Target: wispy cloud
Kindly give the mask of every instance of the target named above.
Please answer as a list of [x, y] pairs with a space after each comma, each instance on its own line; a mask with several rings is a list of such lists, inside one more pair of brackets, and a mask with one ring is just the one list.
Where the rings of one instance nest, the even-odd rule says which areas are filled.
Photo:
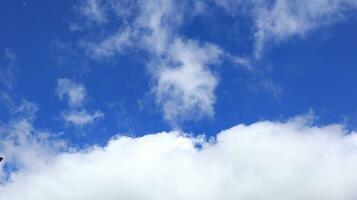
[[148, 67], [155, 83], [152, 88], [157, 104], [163, 111], [164, 119], [174, 126], [181, 122], [186, 120], [199, 119], [206, 116], [211, 117], [214, 115], [215, 89], [219, 81], [208, 65], [218, 64], [219, 57], [222, 52], [218, 46], [208, 43], [200, 42], [190, 39], [185, 38], [176, 32], [186, 18], [202, 9], [204, 5], [197, 3], [192, 5], [185, 1], [180, 2], [172, 1], [154, 0], [144, 1], [138, 0], [130, 3], [119, 0], [114, 3], [111, 1], [106, 1], [105, 8], [111, 8], [116, 14], [117, 19], [126, 22], [114, 33], [110, 33], [102, 42], [95, 42], [89, 41], [81, 43], [88, 53], [96, 59], [112, 57], [117, 54], [125, 53], [125, 49], [130, 48], [134, 48], [143, 50], [151, 54]]
[[92, 124], [97, 121], [104, 118], [104, 114], [100, 111], [88, 112], [84, 106], [86, 102], [87, 94], [86, 89], [83, 84], [78, 83], [72, 80], [66, 78], [62, 78], [57, 80], [57, 85], [56, 92], [60, 100], [66, 100], [69, 107], [69, 109], [62, 111], [61, 114], [62, 117], [67, 124], [74, 125], [75, 127], [82, 128], [86, 125]]
[[155, 71], [154, 75], [157, 80], [157, 84], [154, 90], [157, 100], [157, 104], [162, 106], [165, 119], [172, 123], [177, 123], [181, 120], [186, 120], [199, 119], [205, 116], [213, 117], [214, 113], [215, 93], [215, 89], [218, 83], [218, 80], [208, 66], [212, 64], [217, 64], [221, 51], [217, 46], [210, 44], [201, 45], [194, 41], [185, 41], [178, 39], [176, 39], [168, 52], [169, 57], [160, 63], [162, 67]]
[[[104, 60], [109, 59], [119, 54], [125, 54], [129, 50], [144, 51], [148, 55], [148, 69], [153, 78], [152, 91], [157, 105], [163, 112], [164, 119], [174, 126], [184, 121], [214, 116], [215, 90], [219, 82], [218, 76], [212, 69], [212, 65], [219, 65], [223, 55], [224, 59], [229, 59], [233, 63], [251, 71], [254, 67], [254, 62], [260, 61], [267, 47], [278, 44], [294, 37], [303, 38], [310, 33], [322, 27], [336, 23], [348, 16], [348, 12], [357, 8], [356, 0], [304, 0], [300, 1], [280, 0], [267, 1], [259, 0], [250, 1], [232, 0], [213, 0], [217, 5], [222, 7], [237, 20], [244, 19], [250, 19], [254, 49], [250, 56], [241, 56], [233, 55], [218, 46], [218, 45], [185, 37], [180, 32], [182, 26], [190, 22], [193, 17], [209, 12], [210, 6], [213, 2], [199, 1], [194, 2], [189, 0], [180, 1], [166, 0], [138, 0], [134, 1], [116, 0], [88, 0], [82, 6], [81, 10], [90, 8], [96, 12], [79, 13], [86, 19], [90, 21], [94, 19], [101, 20], [105, 14], [110, 15], [112, 20], [105, 21], [113, 24], [110, 29], [107, 24], [97, 23], [94, 29], [91, 25], [88, 30], [100, 30], [104, 33], [97, 39], [80, 41], [81, 46], [86, 51], [88, 55], [97, 60]], [[270, 82], [265, 82], [260, 88], [271, 93], [277, 97], [282, 92]], [[203, 58], [202, 54], [210, 55]]]
[[109, 58], [113, 56], [118, 53], [122, 53], [125, 49], [126, 48], [130, 47], [133, 43], [132, 38], [133, 38], [133, 34], [130, 28], [128, 27], [127, 27], [123, 30], [121, 30], [114, 34], [106, 38], [99, 42], [87, 42], [81, 41], [81, 45], [86, 51], [89, 54], [94, 58], [98, 60], [102, 60], [104, 58]]
[[105, 13], [105, 9], [102, 7], [101, 2], [103, 1], [99, 0], [87, 0], [81, 7], [80, 12], [81, 10], [81, 14], [96, 22], [97, 23], [103, 23], [107, 21], [107, 17]]
[[67, 78], [57, 79], [57, 85], [56, 92], [60, 100], [66, 100], [69, 106], [74, 108], [83, 106], [83, 103], [84, 105], [87, 94], [85, 87], [81, 84], [75, 82]]
[[330, 25], [342, 20], [348, 15], [348, 12], [357, 8], [357, 1], [353, 0], [275, 0], [271, 1], [257, 0], [246, 2], [248, 1], [234, 0], [214, 0], [217, 4], [225, 8], [230, 14], [235, 15], [241, 14], [246, 15], [252, 19], [255, 29], [254, 33], [255, 43], [255, 50], [254, 54], [256, 58], [260, 59], [267, 45], [280, 43], [290, 38], [295, 37], [303, 38], [308, 34], [322, 27]]
[[104, 114], [101, 112], [100, 111], [90, 112], [87, 111], [82, 109], [83, 110], [75, 110], [65, 111], [61, 113], [62, 116], [66, 123], [71, 124], [72, 124], [78, 127], [82, 127], [86, 125], [92, 124], [98, 120], [102, 119], [104, 118]]
[[4, 87], [4, 90], [12, 90], [16, 82], [14, 76], [14, 74], [16, 70], [16, 54], [12, 49], [6, 48], [5, 48], [1, 54], [0, 52], [0, 86]]

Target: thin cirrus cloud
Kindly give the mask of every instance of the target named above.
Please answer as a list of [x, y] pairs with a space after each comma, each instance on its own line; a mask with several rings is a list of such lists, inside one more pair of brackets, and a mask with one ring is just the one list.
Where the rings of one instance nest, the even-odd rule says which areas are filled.
[[104, 118], [104, 114], [100, 111], [88, 111], [84, 106], [86, 102], [87, 95], [87, 91], [83, 84], [78, 83], [72, 80], [66, 78], [62, 78], [57, 80], [57, 85], [56, 92], [60, 100], [66, 100], [69, 108], [61, 112], [61, 117], [67, 124], [72, 125], [79, 128], [83, 128], [84, 126], [92, 124], [99, 120]]
[[[179, 132], [164, 132], [152, 134], [137, 138], [127, 137], [114, 137], [103, 147], [93, 146], [86, 149], [67, 152], [58, 151], [50, 157], [46, 156], [41, 157], [12, 173], [8, 181], [0, 185], [0, 199], [19, 200], [25, 197], [29, 200], [40, 200], [55, 199], [59, 200], [78, 199], [94, 200], [99, 199], [113, 200], [118, 199], [165, 199], [188, 200], [207, 199], [211, 200], [226, 199], [250, 199], [255, 200], [270, 199], [313, 200], [318, 199], [341, 200], [351, 200], [357, 198], [357, 167], [357, 134], [353, 132], [347, 132], [342, 126], [335, 124], [319, 127], [310, 125], [311, 119], [307, 117], [299, 117], [285, 122], [262, 121], [247, 125], [238, 125], [219, 133], [216, 138], [208, 141], [199, 137], [191, 137]], [[48, 151], [48, 145], [41, 149], [41, 143], [36, 143], [36, 151], [28, 151], [31, 145], [18, 149], [19, 151], [36, 152]], [[26, 125], [23, 129], [14, 131], [25, 131], [31, 127]]]

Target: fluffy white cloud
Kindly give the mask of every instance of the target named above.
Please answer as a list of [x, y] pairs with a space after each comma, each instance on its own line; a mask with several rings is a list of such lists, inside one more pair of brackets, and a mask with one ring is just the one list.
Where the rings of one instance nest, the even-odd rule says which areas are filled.
[[66, 78], [62, 78], [57, 80], [57, 85], [56, 92], [58, 96], [61, 100], [66, 99], [69, 106], [73, 108], [80, 107], [84, 104], [85, 99], [87, 95], [86, 89], [85, 88], [82, 84], [78, 83]]
[[96, 121], [104, 118], [104, 114], [102, 112], [98, 111], [93, 112], [89, 112], [85, 110], [72, 110], [70, 111], [66, 111], [62, 112], [62, 116], [66, 123], [74, 125], [78, 127], [82, 127], [86, 125], [92, 124]]
[[62, 78], [57, 80], [57, 86], [56, 91], [58, 96], [61, 101], [66, 98], [69, 108], [69, 109], [61, 112], [61, 116], [67, 124], [75, 125], [74, 126], [82, 129], [86, 125], [92, 124], [97, 121], [104, 118], [104, 114], [100, 111], [96, 111], [92, 112], [88, 111], [84, 108], [85, 101], [88, 96], [86, 89], [83, 84], [78, 83], [72, 80], [66, 78]]
[[[80, 199], [87, 200], [104, 199], [108, 200], [125, 199], [166, 199], [189, 200], [206, 199], [210, 200], [231, 199], [273, 200], [277, 199], [306, 200], [324, 199], [335, 200], [351, 200], [357, 198], [357, 134], [353, 132], [348, 132], [339, 125], [332, 125], [320, 127], [307, 125], [303, 120], [296, 119], [284, 123], [264, 121], [248, 125], [239, 125], [219, 133], [215, 141], [207, 142], [199, 138], [189, 137], [177, 132], [165, 132], [143, 136], [138, 138], [122, 137], [112, 138], [105, 147], [94, 146], [87, 149], [73, 152], [61, 153], [49, 160], [44, 161], [39, 164], [12, 173], [9, 180], [0, 186], [0, 199], [13, 200], [19, 200], [25, 197], [29, 200], [41, 200], [54, 199], [59, 200]], [[203, 148], [195, 148], [198, 143]]]

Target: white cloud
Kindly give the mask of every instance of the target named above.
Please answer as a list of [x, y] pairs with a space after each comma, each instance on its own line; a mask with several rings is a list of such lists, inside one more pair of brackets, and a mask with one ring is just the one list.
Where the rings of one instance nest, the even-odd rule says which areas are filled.
[[222, 52], [218, 47], [212, 44], [194, 41], [189, 39], [184, 38], [176, 32], [184, 20], [195, 14], [203, 12], [204, 4], [200, 3], [196, 3], [191, 6], [190, 1], [152, 0], [144, 1], [140, 0], [131, 2], [129, 6], [122, 6], [128, 4], [127, 1], [121, 0], [116, 1], [108, 1], [105, 7], [113, 9], [117, 16], [118, 20], [126, 22], [116, 33], [110, 33], [102, 42], [82, 42], [84, 48], [96, 59], [107, 58], [123, 52], [128, 48], [136, 48], [144, 50], [151, 54], [149, 62], [150, 70], [154, 80], [153, 91], [158, 105], [162, 108], [165, 120], [169, 121], [173, 126], [183, 121], [195, 118], [197, 120], [203, 117], [212, 117], [214, 113], [215, 94], [214, 91], [217, 85], [218, 81], [214, 73], [211, 72], [209, 65], [218, 63], [219, 56]]
[[53, 157], [58, 151], [66, 146], [66, 142], [59, 140], [53, 140], [56, 135], [55, 133], [51, 133], [45, 130], [40, 130], [33, 127], [33, 121], [36, 117], [37, 106], [31, 102], [23, 101], [21, 105], [14, 106], [12, 116], [10, 122], [4, 123], [0, 121], [0, 148], [1, 156], [5, 158], [0, 164], [1, 169], [0, 172], [0, 182], [1, 184], [7, 181], [7, 177], [11, 171], [16, 170], [23, 172], [20, 170], [27, 170], [42, 165]]
[[66, 99], [69, 106], [73, 108], [81, 107], [84, 103], [87, 93], [85, 88], [82, 84], [78, 83], [66, 78], [62, 78], [57, 80], [57, 85], [56, 92], [58, 96], [61, 100]]
[[86, 110], [84, 106], [87, 96], [88, 97], [86, 89], [83, 84], [74, 81], [66, 78], [62, 78], [57, 80], [57, 86], [56, 91], [58, 96], [62, 101], [65, 97], [70, 108], [61, 112], [61, 116], [65, 122], [79, 128], [83, 128], [84, 126], [92, 124], [97, 121], [104, 118], [104, 114], [100, 111], [95, 111], [91, 112]]
[[255, 27], [255, 31], [254, 35], [255, 39], [255, 57], [260, 59], [267, 43], [279, 43], [293, 37], [304, 37], [309, 33], [319, 28], [336, 23], [346, 16], [348, 12], [357, 8], [357, 0], [275, 0], [271, 1], [257, 0], [247, 2], [239, 0], [214, 0], [217, 4], [225, 8], [231, 14], [239, 13], [250, 16], [252, 19]]
[[[88, 53], [96, 58], [112, 56], [122, 52], [128, 45], [135, 44], [135, 47], [143, 47], [156, 53], [162, 53], [165, 49], [172, 30], [170, 29], [178, 23], [178, 19], [182, 17], [182, 14], [178, 9], [172, 0], [137, 0], [129, 3], [125, 0], [120, 0], [114, 1], [108, 0], [110, 1], [102, 1], [102, 10], [106, 7], [108, 11], [114, 13], [113, 17], [113, 21], [121, 21], [126, 22], [116, 31], [110, 31], [107, 36], [102, 41], [88, 42], [81, 42]], [[86, 4], [90, 4], [89, 0]], [[88, 19], [92, 18], [87, 16]]]
[[[108, 27], [96, 24], [108, 35], [101, 40], [91, 41], [82, 41], [81, 43], [86, 52], [94, 58], [99, 60], [103, 58], [107, 59], [116, 55], [125, 53], [130, 48], [140, 49], [149, 52], [150, 71], [153, 76], [152, 90], [156, 99], [157, 104], [163, 112], [164, 119], [173, 125], [177, 125], [182, 121], [214, 116], [215, 90], [218, 84], [218, 77], [210, 70], [210, 65], [219, 63], [219, 55], [223, 54], [234, 63], [241, 65], [251, 70], [253, 65], [249, 59], [228, 54], [215, 45], [186, 38], [180, 35], [180, 27], [194, 16], [206, 13], [209, 9], [203, 0], [195, 2], [186, 0], [182, 1], [164, 0], [138, 0], [129, 2], [125, 0], [88, 0], [84, 8], [93, 8], [96, 12], [81, 13], [90, 20], [101, 18], [103, 12], [110, 13], [116, 26], [121, 24], [116, 31], [106, 31]], [[254, 58], [260, 59], [265, 48], [270, 44], [280, 43], [292, 37], [304, 37], [309, 33], [321, 27], [329, 25], [339, 21], [345, 17], [347, 11], [357, 8], [357, 0], [275, 0], [271, 1], [257, 0], [252, 1], [230, 0], [214, 0], [218, 5], [223, 7], [231, 14], [237, 16], [249, 16], [252, 20], [254, 39]], [[272, 91], [274, 96], [279, 96], [281, 92], [270, 84], [264, 83], [261, 88]], [[202, 59], [202, 52], [210, 54]], [[215, 52], [210, 51], [215, 48]]]
[[85, 110], [72, 110], [70, 111], [66, 111], [62, 112], [62, 116], [65, 121], [67, 124], [71, 124], [77, 127], [82, 127], [86, 125], [92, 124], [96, 121], [104, 118], [104, 114], [102, 112], [98, 111], [93, 112], [89, 112]]
[[[78, 199], [89, 200], [104, 199], [108, 200], [125, 199], [165, 199], [190, 200], [205, 199], [209, 200], [232, 199], [273, 200], [277, 199], [306, 200], [324, 199], [335, 200], [351, 200], [357, 198], [357, 136], [356, 132], [348, 132], [338, 125], [332, 125], [320, 127], [307, 125], [303, 120], [296, 119], [284, 123], [276, 122], [258, 122], [248, 126], [244, 125], [239, 125], [219, 133], [215, 142], [204, 142], [196, 138], [187, 137], [177, 132], [165, 132], [143, 136], [138, 138], [122, 137], [114, 138], [104, 147], [93, 146], [87, 149], [73, 152], [61, 153], [51, 159], [34, 166], [13, 173], [8, 181], [0, 186], [0, 199], [19, 200], [25, 196], [27, 200], [42, 200], [55, 199], [59, 200]], [[199, 140], [202, 148], [194, 148]]]
[[[83, 48], [96, 59], [109, 58], [118, 54], [125, 53], [128, 48], [135, 48], [145, 50], [152, 54], [150, 58], [150, 71], [153, 76], [154, 82], [152, 90], [156, 98], [157, 105], [163, 110], [164, 119], [175, 125], [186, 120], [192, 120], [194, 115], [196, 120], [205, 117], [210, 117], [214, 116], [215, 89], [218, 83], [218, 79], [208, 66], [214, 64], [219, 64], [219, 54], [230, 55], [214, 45], [185, 38], [178, 33], [182, 24], [188, 21], [192, 15], [202, 13], [202, 3], [194, 3], [190, 1], [152, 0], [145, 1], [139, 0], [129, 3], [123, 0], [115, 1], [101, 1], [102, 10], [106, 9], [111, 13], [116, 13], [115, 20], [125, 22], [116, 32], [109, 32], [107, 37], [100, 42], [83, 42]], [[245, 10], [241, 14], [251, 16], [255, 29], [254, 33], [255, 41], [255, 57], [260, 58], [263, 51], [268, 42], [278, 43], [294, 36], [302, 37], [319, 27], [334, 23], [342, 18], [346, 10], [353, 8], [357, 5], [354, 0], [313, 0], [294, 1], [282, 0], [266, 1], [258, 0], [247, 2], [236, 0], [215, 0], [219, 5], [229, 10], [231, 14]], [[251, 64], [248, 59], [231, 55], [226, 57], [236, 63], [251, 70]], [[195, 12], [197, 5], [201, 5], [201, 12]], [[264, 88], [271, 89], [270, 85], [265, 84]], [[202, 54], [210, 55], [202, 58]], [[273, 92], [278, 94], [277, 90]]]
[[[208, 55], [205, 61], [200, 60], [201, 52], [209, 52], [214, 45], [189, 39], [180, 35], [180, 27], [194, 16], [208, 12], [209, 7], [202, 1], [192, 2], [194, 1], [152, 0], [138, 0], [129, 2], [125, 0], [104, 0], [95, 4], [98, 10], [104, 10], [108, 13], [113, 14], [113, 22], [121, 24], [117, 31], [106, 31], [106, 25], [101, 28], [108, 35], [99, 41], [82, 41], [82, 47], [95, 59], [108, 58], [125, 52], [130, 48], [140, 49], [150, 53], [150, 70], [154, 80], [153, 89], [157, 104], [163, 111], [164, 118], [172, 124], [177, 124], [183, 121], [191, 119], [194, 114], [197, 119], [213, 116], [215, 99], [215, 89], [218, 83], [216, 75], [211, 70], [209, 65], [213, 63], [217, 64], [221, 54], [230, 55], [222, 50], [218, 51], [208, 60]], [[260, 59], [265, 48], [270, 44], [280, 43], [292, 37], [302, 37], [319, 28], [338, 22], [346, 16], [347, 11], [357, 8], [357, 0], [275, 0], [271, 1], [257, 0], [252, 1], [230, 0], [214, 0], [218, 5], [223, 7], [231, 14], [237, 16], [249, 16], [252, 20], [254, 39], [254, 58]], [[232, 55], [226, 57], [235, 63], [252, 70], [252, 63], [246, 58]], [[178, 43], [180, 43], [180, 52], [174, 53]], [[270, 84], [264, 84], [264, 88], [268, 90], [272, 88]], [[87, 6], [93, 4], [93, 0], [87, 0]], [[183, 58], [181, 52], [189, 52]], [[95, 12], [91, 16], [97, 18]], [[194, 58], [196, 63], [191, 63]], [[280, 93], [276, 89], [275, 94]]]
[[279, 42], [294, 36], [304, 37], [308, 33], [320, 27], [334, 23], [340, 20], [343, 16], [345, 11], [351, 9], [349, 6], [349, 1], [343, 0], [313, 0], [315, 1], [307, 0], [300, 1], [278, 0], [272, 5], [257, 8], [255, 21], [257, 30], [255, 34], [256, 42], [256, 56], [259, 57], [267, 41], [272, 40], [276, 42]]
[[[0, 166], [3, 167], [5, 163], [13, 165], [15, 168], [13, 169], [26, 169], [41, 165], [42, 165], [45, 160], [50, 159], [50, 156], [56, 154], [54, 146], [59, 147], [65, 143], [53, 143], [49, 144], [48, 139], [50, 136], [49, 132], [37, 130], [32, 126], [32, 120], [27, 118], [19, 118], [10, 122], [10, 124], [5, 125], [1, 124], [0, 130], [1, 134], [1, 140], [0, 144], [1, 156], [5, 158], [4, 162]], [[0, 171], [1, 179], [2, 181], [5, 177], [6, 171]]]
[[156, 76], [157, 84], [154, 90], [157, 99], [157, 103], [162, 106], [164, 113], [164, 118], [172, 123], [177, 123], [182, 120], [195, 119], [199, 119], [203, 116], [207, 116], [212, 117], [214, 114], [214, 110], [213, 106], [215, 102], [215, 96], [214, 91], [218, 83], [217, 79], [207, 66], [211, 64], [216, 64], [222, 51], [217, 47], [211, 44], [200, 45], [194, 41], [184, 41], [176, 38], [169, 50], [167, 59], [162, 63], [162, 67], [156, 70], [154, 76]]

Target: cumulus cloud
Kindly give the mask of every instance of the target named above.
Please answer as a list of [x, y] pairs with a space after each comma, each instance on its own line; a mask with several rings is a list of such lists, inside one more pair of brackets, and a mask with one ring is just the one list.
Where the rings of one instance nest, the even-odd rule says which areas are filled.
[[62, 111], [61, 115], [65, 122], [79, 128], [85, 127], [83, 126], [87, 125], [92, 124], [97, 121], [104, 118], [104, 114], [100, 111], [95, 111], [91, 112], [86, 110], [84, 106], [87, 96], [88, 97], [86, 89], [83, 84], [74, 81], [66, 78], [62, 78], [57, 80], [57, 85], [56, 92], [60, 100], [66, 100], [69, 107], [69, 109]]
[[[218, 134], [215, 140], [203, 140], [199, 138], [191, 137], [179, 132], [163, 132], [136, 138], [126, 137], [116, 137], [110, 140], [105, 147], [94, 146], [84, 150], [60, 153], [52, 159], [39, 165], [12, 173], [8, 181], [0, 186], [0, 199], [19, 200], [25, 197], [29, 200], [40, 200], [55, 199], [59, 200], [78, 199], [105, 199], [109, 200], [120, 199], [180, 199], [185, 200], [210, 199], [214, 200], [223, 199], [250, 199], [254, 200], [293, 199], [308, 199], [351, 200], [357, 198], [357, 134], [353, 132], [348, 132], [339, 125], [331, 125], [319, 127], [310, 125], [302, 118], [283, 122], [273, 122], [267, 121], [259, 122], [249, 125], [238, 125]], [[197, 148], [198, 143], [202, 148]]]

